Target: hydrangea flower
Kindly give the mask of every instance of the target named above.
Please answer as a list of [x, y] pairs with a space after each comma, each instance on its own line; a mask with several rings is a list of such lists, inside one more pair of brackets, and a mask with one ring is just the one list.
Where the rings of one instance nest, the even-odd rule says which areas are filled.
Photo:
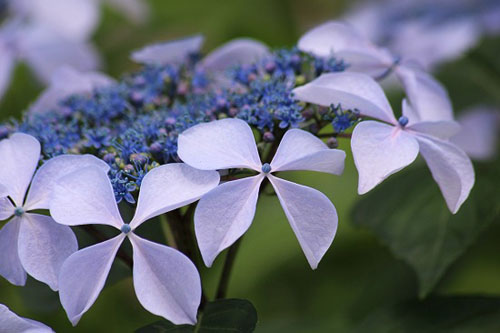
[[311, 170], [339, 175], [343, 172], [345, 155], [343, 151], [329, 148], [318, 138], [303, 130], [293, 129], [286, 132], [271, 163], [262, 164], [251, 128], [244, 121], [237, 119], [224, 119], [194, 126], [179, 135], [178, 144], [178, 155], [185, 163], [202, 170], [214, 170], [236, 168], [245, 168], [257, 171], [258, 175], [227, 182], [217, 187], [202, 197], [196, 209], [194, 218], [196, 236], [205, 264], [211, 266], [216, 256], [245, 233], [254, 218], [260, 186], [266, 177], [273, 186], [292, 228], [295, 233], [311, 267], [315, 269], [332, 242], [337, 228], [338, 219], [335, 207], [326, 196], [317, 190], [275, 177], [272, 173], [291, 170]]
[[364, 73], [379, 79], [383, 78], [394, 72], [400, 81], [411, 104], [422, 113], [426, 113], [427, 117], [436, 116], [433, 120], [443, 120], [446, 114], [446, 120], [453, 120], [453, 111], [448, 95], [444, 87], [430, 75], [421, 69], [414, 61], [419, 59], [400, 59], [392, 55], [388, 50], [378, 47], [360, 34], [352, 26], [334, 21], [330, 21], [314, 28], [302, 36], [298, 43], [299, 49], [323, 57], [327, 57], [333, 54], [342, 58], [349, 63], [348, 71]]
[[50, 81], [49, 85], [40, 95], [30, 108], [30, 113], [39, 113], [52, 111], [57, 108], [60, 102], [64, 99], [74, 94], [91, 94], [95, 88], [110, 86], [116, 82], [113, 79], [104, 74], [97, 72], [82, 72], [68, 66], [63, 66], [56, 70]]
[[144, 308], [177, 324], [194, 324], [201, 297], [201, 284], [199, 275], [194, 264], [182, 253], [169, 247], [148, 241], [135, 234], [135, 230], [144, 222], [154, 217], [198, 200], [202, 195], [218, 185], [219, 181], [219, 173], [197, 170], [181, 163], [173, 163], [154, 168], [143, 177], [135, 215], [128, 225], [121, 218], [110, 181], [105, 172], [95, 167], [89, 167], [84, 170], [63, 177], [55, 185], [50, 205], [51, 214], [58, 223], [72, 226], [90, 224], [99, 224], [111, 226], [119, 230], [120, 234], [111, 239], [80, 250], [71, 255], [62, 266], [59, 278], [61, 303], [73, 325], [77, 324], [81, 317], [94, 303], [103, 288], [116, 254], [125, 238], [129, 238], [133, 248], [133, 278], [136, 295]]
[[91, 155], [63, 155], [49, 160], [35, 173], [40, 157], [40, 144], [34, 137], [21, 133], [16, 133], [9, 138], [0, 141], [0, 155], [2, 159], [2, 170], [0, 174], [0, 220], [11, 219], [0, 231], [0, 274], [14, 285], [24, 285], [26, 281], [26, 272], [35, 278], [47, 284], [54, 290], [58, 290], [58, 274], [63, 261], [72, 253], [78, 249], [77, 240], [70, 228], [55, 223], [51, 217], [30, 212], [36, 210], [49, 208], [48, 200], [54, 184], [58, 177], [89, 166], [95, 166], [106, 172], [109, 168], [104, 162]]
[[6, 305], [0, 304], [0, 332], [10, 333], [8, 332], [17, 333], [53, 333], [54, 331], [49, 327], [39, 322], [32, 320], [26, 318], [20, 317], [10, 310]]
[[356, 166], [359, 173], [358, 193], [363, 194], [369, 191], [389, 176], [412, 163], [420, 152], [425, 160], [441, 190], [450, 211], [456, 213], [469, 194], [474, 182], [474, 171], [471, 161], [464, 151], [447, 140], [461, 129], [456, 122], [447, 119], [435, 120], [436, 116], [428, 117], [428, 113], [422, 112], [404, 99], [402, 106], [402, 116], [397, 120], [381, 87], [369, 76], [359, 73], [334, 73], [323, 75], [310, 83], [294, 90], [295, 95], [299, 100], [322, 105], [329, 105], [334, 102], [339, 102], [345, 107], [359, 110], [362, 115], [382, 121], [363, 121], [357, 125], [353, 131], [351, 145]]

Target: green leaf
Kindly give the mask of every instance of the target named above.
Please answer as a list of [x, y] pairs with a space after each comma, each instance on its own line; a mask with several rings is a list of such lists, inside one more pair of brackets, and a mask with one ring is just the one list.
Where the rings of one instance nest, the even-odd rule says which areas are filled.
[[257, 323], [257, 314], [255, 308], [249, 301], [240, 299], [225, 299], [211, 302], [207, 304], [203, 312], [199, 316], [199, 321], [197, 326], [183, 325], [175, 325], [168, 321], [164, 320], [157, 322], [141, 328], [136, 331], [138, 333], [162, 333], [166, 332], [173, 333], [190, 333], [194, 332], [203, 333], [228, 332], [241, 333], [249, 333], [254, 331]]
[[390, 178], [359, 201], [353, 212], [353, 220], [356, 225], [368, 228], [387, 246], [396, 257], [405, 261], [416, 271], [419, 282], [419, 295], [424, 298], [434, 287], [452, 263], [476, 240], [478, 236], [500, 213], [497, 203], [500, 201], [499, 178], [494, 164], [489, 166], [483, 165], [476, 167], [476, 184], [470, 196], [456, 215], [452, 215], [447, 208], [437, 185], [426, 168], [418, 168], [402, 172]]
[[490, 332], [500, 332], [500, 298], [496, 297], [462, 296], [444, 296], [440, 297], [431, 297], [423, 301], [410, 301], [377, 310], [361, 321], [355, 332], [370, 332], [374, 333], [381, 332], [387, 333], [394, 332], [477, 332], [485, 333]]

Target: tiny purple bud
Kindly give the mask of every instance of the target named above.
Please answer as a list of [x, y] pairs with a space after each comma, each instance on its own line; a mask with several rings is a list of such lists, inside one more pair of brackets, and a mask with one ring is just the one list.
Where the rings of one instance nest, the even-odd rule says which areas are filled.
[[122, 229], [120, 229], [122, 233], [127, 234], [131, 231], [131, 228], [129, 224], [125, 224], [120, 228]]
[[263, 140], [266, 142], [272, 142], [276, 139], [275, 138], [272, 132], [268, 131], [263, 134]]
[[398, 121], [398, 123], [399, 123], [401, 127], [405, 127], [408, 123], [409, 121], [407, 117], [405, 116], [401, 116]]
[[269, 163], [266, 163], [262, 165], [262, 172], [268, 174], [270, 171], [271, 173], [271, 167]]
[[329, 148], [333, 149], [338, 147], [338, 140], [334, 137], [330, 137], [327, 141], [326, 143]]

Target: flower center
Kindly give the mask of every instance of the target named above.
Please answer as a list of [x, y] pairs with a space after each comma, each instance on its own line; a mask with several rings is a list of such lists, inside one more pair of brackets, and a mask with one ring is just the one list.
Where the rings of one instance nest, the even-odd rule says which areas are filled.
[[399, 123], [401, 127], [405, 127], [408, 123], [409, 121], [407, 117], [405, 116], [401, 116], [398, 121], [398, 123]]
[[129, 224], [124, 224], [121, 228], [121, 232], [125, 234], [128, 234], [131, 230], [131, 228]]
[[262, 172], [267, 174], [268, 173], [271, 171], [271, 167], [269, 163], [266, 163], [262, 165]]
[[23, 208], [21, 207], [16, 207], [14, 211], [14, 215], [18, 217], [22, 216], [24, 213], [25, 212]]

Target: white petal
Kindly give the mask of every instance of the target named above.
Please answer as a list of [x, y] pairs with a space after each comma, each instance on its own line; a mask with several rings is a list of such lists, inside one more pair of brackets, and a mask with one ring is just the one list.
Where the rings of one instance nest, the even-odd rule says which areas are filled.
[[0, 141], [0, 156], [2, 160], [2, 170], [0, 173], [0, 182], [8, 191], [9, 195], [14, 201], [17, 206], [22, 206], [26, 192], [39, 161], [40, 155], [40, 143], [32, 136], [21, 133], [15, 133], [10, 138]]
[[6, 224], [3, 227], [0, 231], [0, 274], [11, 283], [15, 285], [21, 286], [25, 285], [27, 275], [20, 261], [18, 253], [18, 239], [20, 226], [20, 222], [19, 218], [15, 217]]
[[486, 160], [494, 157], [497, 151], [497, 144], [500, 125], [500, 111], [483, 108], [477, 108], [463, 113], [458, 120], [462, 126], [461, 131], [450, 140], [466, 152], [471, 158], [481, 160]]
[[445, 199], [448, 207], [454, 215], [468, 196], [471, 190], [475, 180], [474, 170], [471, 161], [465, 152], [451, 143], [427, 136], [419, 135], [417, 139], [420, 147], [420, 151], [430, 169], [434, 179], [438, 184]]
[[87, 40], [98, 25], [100, 10], [98, 2], [94, 0], [16, 0], [13, 6], [17, 13], [28, 17], [30, 21], [52, 30], [71, 40]]
[[15, 60], [13, 55], [6, 45], [5, 46], [3, 42], [0, 38], [0, 99], [2, 98], [7, 89], [11, 79], [12, 72], [14, 68], [15, 64]]
[[260, 185], [263, 179], [263, 174], [260, 175], [227, 182], [217, 187], [213, 190], [202, 197], [197, 206], [194, 217], [195, 227], [195, 231], [201, 253], [206, 266], [210, 267], [218, 254], [231, 245], [246, 232], [253, 220], [256, 208]]
[[332, 243], [337, 230], [338, 220], [336, 209], [329, 199], [322, 193], [312, 188], [293, 183], [270, 175], [269, 179], [274, 188], [290, 224], [312, 269], [316, 269], [319, 262]]
[[14, 214], [15, 208], [7, 197], [0, 197], [0, 221], [8, 219], [10, 217]]
[[396, 72], [403, 85], [410, 104], [415, 113], [416, 119], [410, 119], [411, 122], [426, 121], [449, 121], [453, 120], [453, 112], [451, 103], [448, 95], [444, 87], [435, 79], [429, 74], [415, 67], [403, 66], [398, 66]]
[[354, 159], [359, 175], [358, 193], [363, 194], [369, 191], [385, 179], [410, 164], [416, 159], [419, 149], [418, 141], [412, 135], [396, 127], [373, 121], [363, 121], [355, 127], [352, 135], [351, 144]]
[[137, 228], [141, 223], [153, 217], [186, 205], [198, 200], [200, 197], [214, 188], [219, 184], [220, 177], [218, 172], [214, 171], [206, 171], [195, 169], [183, 163], [174, 163], [160, 166], [148, 172], [142, 181], [135, 215], [130, 225], [133, 229]]
[[185, 38], [147, 46], [139, 50], [135, 51], [131, 54], [131, 59], [136, 62], [144, 64], [157, 64], [162, 65], [176, 63], [183, 63], [188, 55], [199, 52], [202, 46], [204, 39], [200, 34]]
[[137, 297], [146, 310], [156, 315], [161, 316], [177, 325], [184, 324], [195, 324], [201, 297], [201, 282], [199, 274], [194, 264], [182, 253], [166, 246], [151, 242], [131, 234], [130, 239], [133, 246], [133, 258], [134, 262], [133, 271], [134, 286]]
[[82, 72], [67, 66], [64, 66], [56, 70], [51, 80], [50, 86], [42, 92], [34, 103], [30, 106], [30, 112], [35, 113], [41, 113], [54, 110], [58, 105], [58, 103], [66, 97], [74, 94], [89, 93], [96, 88], [108, 86], [114, 83], [115, 81], [107, 75], [97, 72]]
[[343, 172], [344, 168], [345, 152], [337, 149], [329, 149], [323, 141], [310, 133], [299, 129], [291, 129], [286, 132], [281, 142], [271, 163], [272, 172], [278, 171], [295, 170], [307, 170], [323, 172], [339, 175]]
[[151, 12], [150, 8], [146, 2], [142, 0], [107, 0], [108, 3], [128, 17], [132, 21], [141, 23], [146, 21], [150, 16]]
[[178, 154], [182, 161], [191, 166], [203, 170], [211, 170], [235, 168], [249, 168], [260, 171], [262, 164], [259, 157], [258, 152], [253, 133], [250, 127], [247, 123], [240, 119], [228, 118], [229, 119], [218, 120], [207, 123], [202, 123], [188, 129], [180, 134], [178, 140]]
[[0, 304], [0, 332], [5, 333], [45, 333], [52, 333], [53, 331], [51, 328], [39, 322], [21, 317], [12, 312], [6, 305]]
[[55, 157], [44, 163], [36, 172], [29, 191], [26, 202], [26, 210], [39, 209], [48, 209], [50, 196], [55, 184], [58, 179], [78, 170], [82, 170], [91, 166], [93, 166], [102, 169], [105, 174], [109, 171], [109, 166], [102, 160], [92, 155], [70, 155], [68, 154]]
[[113, 226], [120, 229], [123, 224], [116, 202], [112, 186], [106, 172], [99, 168], [94, 166], [90, 166], [85, 169], [71, 173], [59, 179], [54, 185], [50, 202], [50, 209], [51, 215], [56, 222], [70, 226], [90, 224], [103, 224]]
[[454, 121], [424, 121], [422, 122], [418, 122], [408, 126], [405, 129], [429, 135], [442, 139], [448, 139], [453, 136], [459, 132], [461, 127], [460, 124]]
[[117, 252], [125, 237], [123, 233], [114, 238], [98, 244], [80, 250], [71, 255], [64, 263], [61, 269], [59, 279], [60, 297], [61, 303], [73, 325], [77, 324], [81, 317], [94, 303], [104, 286], [108, 275]]
[[94, 70], [98, 67], [99, 61], [99, 57], [95, 49], [88, 43], [70, 40], [58, 35], [51, 31], [39, 26], [27, 27], [21, 36], [19, 40], [22, 59], [27, 61], [32, 67], [38, 78], [44, 82], [49, 82], [56, 70], [63, 66], [69, 66], [81, 71], [89, 71]]
[[332, 73], [324, 74], [315, 80], [303, 86], [294, 89], [293, 92], [295, 98], [299, 100], [324, 106], [336, 105], [340, 103], [343, 109], [358, 109], [363, 115], [371, 117], [391, 123], [396, 122], [392, 109], [380, 85], [369, 76], [364, 74], [358, 73], [342, 72], [344, 73]]
[[48, 216], [26, 213], [21, 218], [21, 224], [19, 234], [19, 257], [23, 266], [27, 273], [36, 279], [49, 285], [52, 290], [57, 291], [58, 287], [58, 279], [60, 270], [63, 263], [71, 254], [78, 250], [78, 245], [77, 240], [71, 228], [56, 223], [53, 219]]
[[247, 65], [255, 63], [259, 60], [270, 54], [268, 47], [262, 43], [256, 40], [248, 38], [240, 38], [229, 41], [211, 52], [201, 61], [200, 66], [207, 70], [216, 71], [223, 71], [231, 67], [238, 65]]

